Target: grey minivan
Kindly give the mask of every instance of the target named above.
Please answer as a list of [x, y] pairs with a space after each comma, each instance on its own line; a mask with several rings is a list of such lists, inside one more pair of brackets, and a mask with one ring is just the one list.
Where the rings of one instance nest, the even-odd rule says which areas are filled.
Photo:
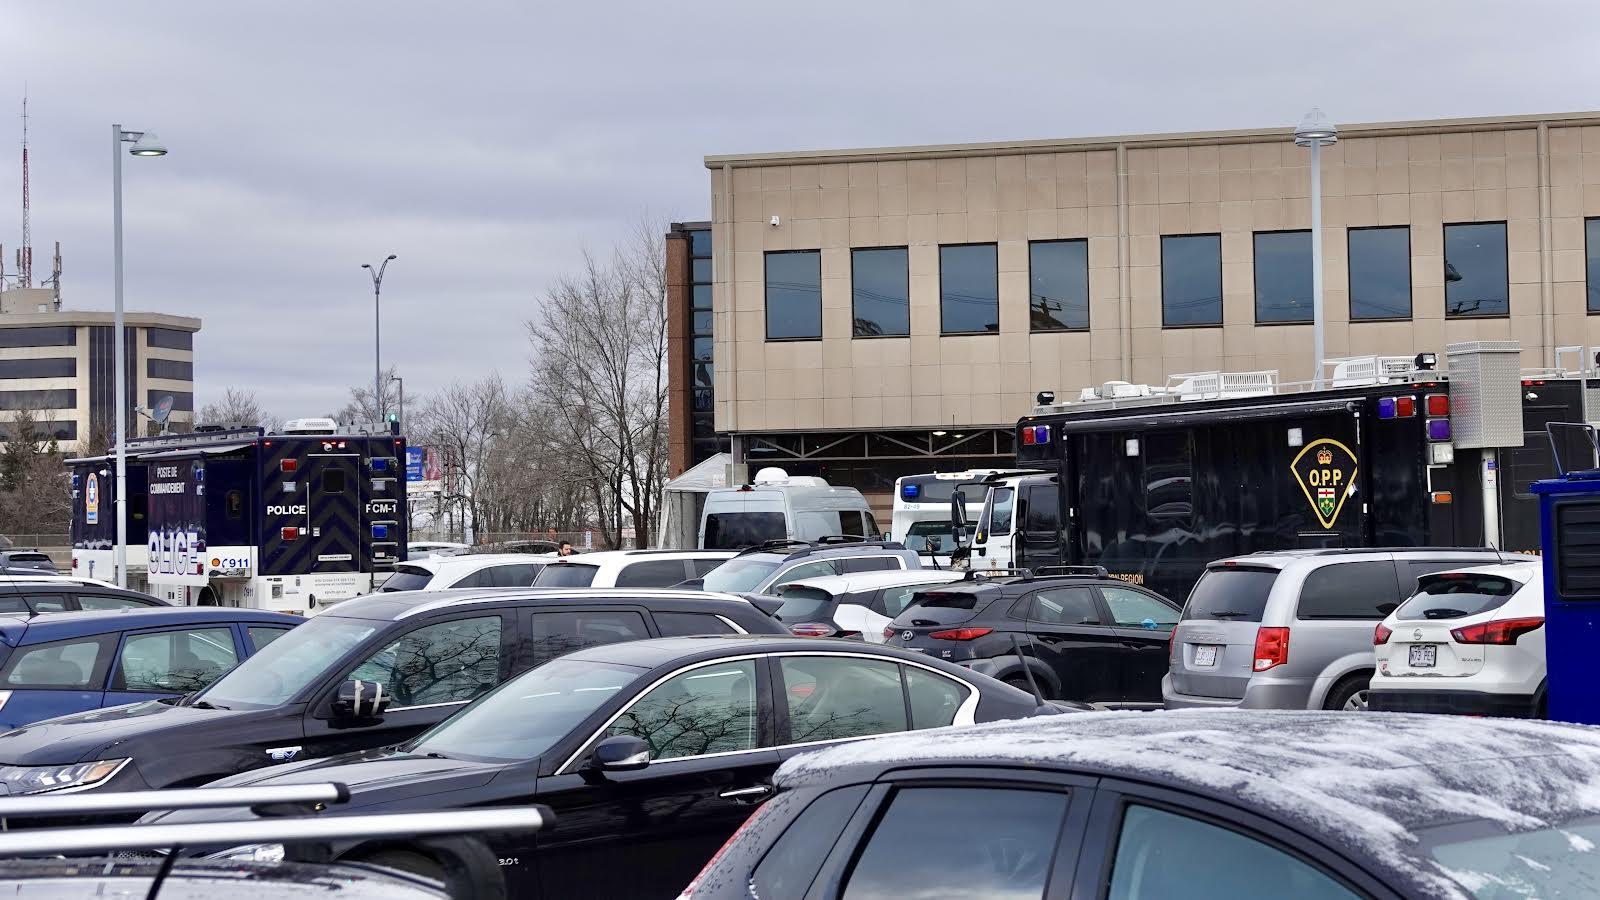
[[1163, 702], [1168, 709], [1206, 707], [1309, 709], [1365, 709], [1368, 684], [1374, 670], [1373, 632], [1376, 624], [1412, 593], [1420, 576], [1461, 566], [1529, 559], [1487, 549], [1399, 548], [1269, 551], [1212, 562], [1193, 589], [1171, 640], [1168, 674], [1162, 679]]

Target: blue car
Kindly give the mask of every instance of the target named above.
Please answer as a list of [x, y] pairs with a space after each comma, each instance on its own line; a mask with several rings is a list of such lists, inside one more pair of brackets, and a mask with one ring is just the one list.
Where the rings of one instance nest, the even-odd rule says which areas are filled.
[[213, 607], [164, 607], [160, 608], [48, 613], [27, 617], [0, 616], [0, 729], [10, 729], [56, 716], [139, 701], [180, 696], [205, 687], [241, 661], [303, 621], [300, 617], [270, 611]]

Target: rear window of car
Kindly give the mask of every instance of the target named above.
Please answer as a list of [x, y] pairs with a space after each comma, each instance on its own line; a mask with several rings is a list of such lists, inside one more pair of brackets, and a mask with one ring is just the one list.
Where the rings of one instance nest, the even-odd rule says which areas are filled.
[[8, 687], [46, 689], [82, 689], [91, 687], [104, 642], [100, 637], [49, 643], [26, 649], [12, 655], [5, 668], [4, 684]]
[[1261, 621], [1269, 595], [1280, 572], [1273, 569], [1237, 567], [1230, 566], [1208, 569], [1191, 592], [1182, 618], [1189, 620]]
[[1524, 583], [1499, 575], [1455, 573], [1442, 573], [1424, 576], [1420, 579], [1418, 592], [1400, 606], [1396, 613], [1397, 619], [1412, 620], [1453, 619], [1476, 615], [1494, 610], [1502, 606], [1522, 587]]
[[1307, 574], [1302, 586], [1296, 616], [1303, 620], [1380, 620], [1396, 608], [1398, 591], [1395, 567], [1389, 559], [1358, 562], [1338, 563], [1319, 567]]
[[50, 563], [51, 561], [49, 556], [41, 552], [14, 552], [9, 555], [9, 561], [14, 562], [37, 563]]
[[783, 602], [773, 616], [780, 621], [787, 623], [810, 622], [817, 621], [827, 618], [831, 615], [832, 595], [824, 590], [807, 586], [789, 585], [781, 589], [779, 595]]
[[563, 588], [586, 587], [591, 585], [598, 571], [598, 566], [585, 564], [553, 563], [542, 569], [533, 584], [538, 587], [554, 587]]
[[686, 580], [686, 568], [682, 559], [666, 559], [642, 561], [629, 564], [623, 568], [616, 578], [616, 587], [670, 587]]
[[738, 512], [709, 514], [706, 518], [703, 545], [704, 549], [742, 549], [773, 540], [781, 540], [787, 536], [787, 523], [783, 512]]
[[380, 588], [380, 592], [391, 592], [417, 590], [424, 589], [432, 578], [434, 573], [421, 567], [400, 565], [394, 571], [383, 583]]
[[978, 588], [970, 590], [952, 590], [927, 592], [920, 594], [916, 603], [906, 608], [896, 619], [896, 623], [938, 625], [959, 623], [969, 621], [992, 603], [999, 594], [991, 589]]

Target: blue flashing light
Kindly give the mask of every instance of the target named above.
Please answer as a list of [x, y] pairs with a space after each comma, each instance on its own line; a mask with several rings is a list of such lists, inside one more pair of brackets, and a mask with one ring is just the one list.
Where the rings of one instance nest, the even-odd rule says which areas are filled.
[[389, 526], [384, 524], [375, 524], [371, 526], [372, 538], [375, 540], [386, 540], [389, 536]]
[[371, 467], [374, 472], [385, 472], [389, 470], [390, 459], [385, 457], [375, 457], [371, 459]]
[[1049, 443], [1051, 438], [1050, 431], [1050, 426], [1046, 425], [1035, 426], [1035, 444], [1044, 444]]
[[1384, 397], [1378, 399], [1377, 414], [1379, 419], [1384, 420], [1396, 418], [1397, 411], [1395, 398], [1391, 397]]
[[902, 486], [902, 496], [904, 500], [911, 501], [917, 500], [920, 495], [920, 485], [915, 483], [909, 483]]

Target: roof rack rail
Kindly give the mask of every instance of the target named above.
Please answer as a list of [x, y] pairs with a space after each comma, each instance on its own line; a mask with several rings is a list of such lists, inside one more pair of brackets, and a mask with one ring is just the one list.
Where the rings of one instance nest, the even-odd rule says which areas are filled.
[[1109, 578], [1109, 572], [1104, 566], [1094, 565], [1056, 565], [1033, 568], [1032, 572], [1036, 576], [1063, 576]]
[[870, 540], [863, 536], [838, 534], [840, 535], [826, 535], [817, 538], [814, 543], [821, 544], [862, 543]]
[[969, 569], [963, 577], [962, 581], [974, 581], [981, 577], [1001, 577], [1018, 576], [1025, 580], [1032, 580], [1034, 576], [1034, 571], [1027, 568], [1009, 567], [998, 567], [983, 569]]
[[740, 550], [737, 555], [743, 555], [758, 552], [766, 552], [781, 549], [787, 547], [806, 547], [813, 546], [812, 542], [794, 539], [776, 539], [762, 542]]

